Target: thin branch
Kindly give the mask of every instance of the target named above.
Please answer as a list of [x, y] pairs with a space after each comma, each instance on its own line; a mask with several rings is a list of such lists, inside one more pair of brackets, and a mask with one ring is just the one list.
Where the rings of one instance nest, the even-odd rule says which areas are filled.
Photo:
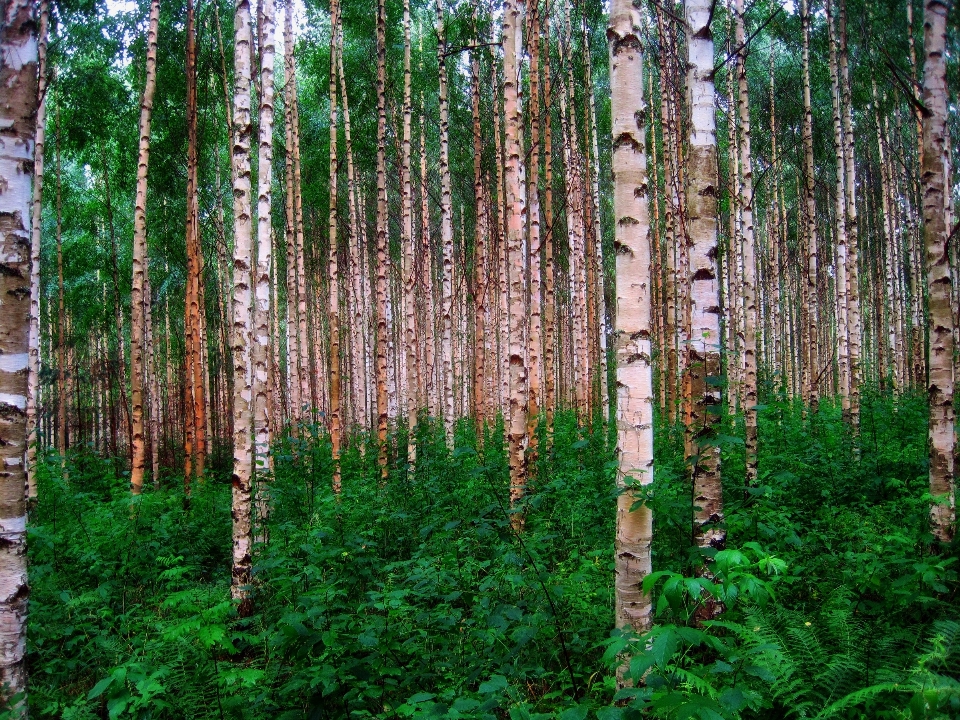
[[766, 20], [738, 47], [733, 51], [720, 63], [713, 68], [713, 77], [721, 69], [732, 59], [748, 48], [754, 38], [774, 19], [783, 11], [782, 5], [768, 16]]
[[893, 77], [903, 92], [909, 104], [924, 117], [931, 117], [931, 111], [917, 98], [915, 93], [903, 76], [901, 71], [885, 52], [883, 52], [886, 58], [886, 64], [891, 71]]
[[464, 51], [477, 49], [487, 47], [498, 47], [502, 44], [499, 42], [485, 42], [487, 43], [482, 43], [460, 46], [446, 51], [441, 55], [445, 58], [449, 56], [458, 54]]
[[659, 0], [650, 0], [651, 4], [662, 11], [666, 15], [669, 17], [687, 33], [690, 29], [685, 20], [674, 13]]

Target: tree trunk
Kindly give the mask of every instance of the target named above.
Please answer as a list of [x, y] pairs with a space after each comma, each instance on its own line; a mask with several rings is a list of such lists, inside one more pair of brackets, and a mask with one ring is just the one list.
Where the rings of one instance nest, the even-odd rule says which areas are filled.
[[840, 104], [842, 111], [843, 139], [843, 161], [845, 176], [845, 187], [847, 252], [845, 273], [848, 326], [850, 418], [856, 436], [859, 432], [860, 393], [861, 371], [861, 340], [863, 333], [861, 323], [859, 279], [859, 236], [857, 202], [857, 183], [855, 167], [851, 88], [848, 57], [845, 0], [839, 0], [840, 10], [839, 42]]
[[452, 335], [453, 331], [452, 311], [453, 301], [452, 275], [453, 271], [453, 219], [449, 157], [449, 112], [445, 21], [442, 0], [436, 0], [438, 47], [440, 134], [441, 229], [442, 259], [441, 290], [441, 362], [442, 412], [448, 443], [452, 443], [454, 415]]
[[931, 508], [931, 521], [936, 539], [946, 543], [953, 537], [955, 521], [954, 496], [954, 449], [955, 437], [953, 399], [953, 318], [951, 306], [952, 281], [948, 249], [948, 229], [946, 225], [946, 143], [947, 97], [945, 52], [947, 16], [951, 7], [948, 0], [926, 0], [924, 4], [924, 55], [923, 102], [927, 110], [923, 118], [922, 190], [929, 312], [929, 428], [930, 492], [935, 498]]
[[802, 138], [804, 157], [804, 173], [803, 200], [805, 208], [805, 233], [806, 255], [803, 305], [805, 320], [802, 342], [804, 350], [803, 372], [804, 380], [804, 397], [812, 410], [816, 410], [819, 400], [819, 393], [817, 383], [819, 373], [818, 332], [819, 322], [817, 276], [817, 235], [816, 206], [814, 192], [815, 178], [810, 69], [810, 36], [811, 14], [809, 6], [810, 0], [801, 0], [802, 38], [803, 109]]
[[[272, 457], [270, 453], [272, 438], [272, 414], [275, 386], [270, 382], [271, 348], [271, 276], [273, 235], [272, 230], [272, 174], [273, 152], [275, 34], [275, 0], [261, 0], [258, 4], [261, 36], [260, 51], [260, 90], [258, 168], [257, 253], [255, 280], [253, 351], [253, 384], [255, 455], [257, 473], [270, 473], [272, 469]], [[265, 504], [260, 502], [264, 491], [262, 486], [257, 486], [258, 503], [261, 507], [260, 516], [264, 517]]]
[[[553, 101], [551, 63], [548, 51], [545, 55], [546, 63], [543, 88], [545, 110], [543, 124], [544, 190], [543, 216], [545, 231], [543, 239], [544, 249], [544, 273], [543, 326], [544, 349], [543, 354], [544, 382], [544, 397], [547, 437], [552, 438], [554, 414], [556, 406], [556, 306], [554, 250], [555, 244], [553, 208], [553, 132], [552, 115]], [[540, 31], [547, 49], [550, 45], [550, 25], [551, 3], [547, 0], [545, 5], [544, 18]]]
[[[485, 385], [486, 359], [485, 355], [487, 330], [486, 322], [487, 298], [487, 236], [489, 232], [482, 171], [482, 143], [480, 109], [480, 68], [479, 51], [473, 49], [470, 54], [471, 80], [471, 104], [473, 140], [474, 198], [476, 213], [476, 222], [474, 240], [474, 280], [473, 285], [474, 307], [474, 322], [473, 409], [478, 435], [482, 437], [482, 430], [487, 418], [486, 389]], [[475, 42], [480, 43], [476, 28], [477, 20], [477, 4], [473, 5], [473, 21]]]
[[37, 490], [35, 473], [38, 437], [37, 418], [39, 394], [40, 350], [40, 265], [42, 222], [42, 199], [46, 110], [46, 60], [49, 20], [49, 0], [41, 0], [40, 7], [38, 50], [38, 101], [34, 153], [34, 177], [31, 219], [30, 285], [31, 290], [30, 313], [27, 406], [26, 411], [27, 433], [27, 445], [25, 459], [25, 470], [27, 477], [26, 495], [29, 502], [36, 502]]
[[3, 541], [0, 545], [0, 685], [5, 706], [14, 697], [20, 695], [13, 710], [16, 717], [27, 717], [25, 652], [29, 587], [27, 581], [26, 524], [24, 455], [27, 441], [27, 420], [30, 311], [30, 213], [33, 149], [36, 127], [38, 60], [36, 4], [22, 0], [4, 0], [0, 6], [0, 58], [0, 79], [4, 100], [0, 105], [0, 215], [0, 255], [4, 260], [4, 272], [0, 274], [0, 297], [5, 298], [0, 321], [0, 463], [5, 468], [0, 480], [0, 523], [3, 529]]
[[250, 334], [252, 321], [251, 274], [251, 251], [252, 229], [250, 149], [251, 131], [251, 68], [250, 63], [251, 17], [249, 0], [235, 0], [235, 21], [233, 133], [234, 253], [232, 345], [234, 373], [233, 414], [233, 472], [232, 477], [233, 561], [231, 595], [239, 604], [238, 613], [244, 618], [252, 612], [250, 589], [252, 568], [251, 481], [253, 466], [252, 425], [252, 389], [250, 379]]
[[[509, 271], [509, 389], [510, 421], [508, 435], [509, 441], [510, 491], [511, 503], [515, 508], [524, 495], [526, 482], [525, 441], [527, 432], [526, 421], [528, 401], [527, 369], [525, 341], [526, 299], [526, 256], [525, 239], [526, 225], [525, 170], [521, 146], [522, 132], [520, 122], [520, 75], [518, 60], [522, 43], [518, 0], [505, 0], [503, 16], [503, 49], [505, 141], [505, 209]], [[519, 529], [522, 515], [516, 512], [513, 516], [513, 526]]]
[[350, 281], [351, 321], [349, 330], [352, 357], [351, 377], [354, 399], [350, 409], [353, 415], [353, 422], [369, 428], [369, 408], [367, 402], [368, 379], [366, 370], [365, 335], [363, 331], [366, 316], [364, 312], [362, 253], [366, 252], [365, 247], [361, 247], [362, 229], [358, 232], [359, 225], [362, 220], [358, 218], [358, 205], [352, 143], [350, 110], [343, 61], [343, 29], [337, 35], [338, 70], [346, 147], [349, 229], [348, 237], [350, 266], [349, 275]]
[[[532, 452], [536, 450], [543, 370], [542, 353], [541, 256], [541, 216], [539, 182], [540, 164], [540, 48], [538, 4], [536, 0], [527, 0], [528, 30], [527, 40], [529, 45], [530, 64], [529, 71], [530, 95], [529, 104], [531, 140], [528, 183], [529, 249], [529, 381], [527, 423], [527, 443]], [[534, 456], [529, 461], [535, 462]]]
[[615, 234], [617, 251], [616, 294], [616, 335], [618, 399], [617, 420], [620, 463], [617, 483], [621, 493], [618, 498], [615, 553], [616, 575], [615, 585], [616, 626], [643, 633], [650, 629], [652, 615], [651, 596], [643, 591], [640, 583], [651, 571], [652, 514], [648, 504], [633, 509], [642, 492], [638, 486], [647, 486], [653, 481], [653, 394], [651, 360], [650, 245], [645, 145], [646, 119], [643, 98], [643, 63], [640, 14], [630, 0], [613, 0], [607, 33], [610, 49], [610, 72], [613, 155]]
[[330, 392], [330, 429], [333, 469], [332, 488], [335, 493], [339, 493], [341, 488], [340, 459], [342, 436], [340, 354], [340, 317], [337, 228], [338, 217], [337, 194], [338, 160], [337, 153], [338, 131], [337, 96], [337, 39], [339, 32], [339, 0], [331, 0], [331, 28], [329, 90], [330, 114], [329, 143], [329, 258], [328, 267], [329, 297], [328, 316], [330, 337], [329, 354]]
[[205, 464], [207, 440], [207, 411], [206, 372], [202, 349], [204, 330], [202, 320], [204, 313], [202, 302], [202, 253], [200, 241], [199, 218], [196, 46], [193, 3], [188, 1], [187, 12], [187, 108], [188, 142], [186, 201], [187, 207], [186, 228], [187, 270], [185, 308], [185, 421], [186, 428], [184, 489], [189, 496], [191, 479], [203, 477]]
[[713, 79], [714, 47], [710, 25], [711, 5], [709, 0], [689, 0], [686, 4], [686, 21], [692, 31], [688, 37], [687, 85], [690, 99], [690, 128], [687, 190], [690, 240], [690, 260], [689, 277], [691, 304], [692, 339], [686, 349], [692, 412], [689, 434], [694, 447], [693, 473], [696, 535], [699, 546], [722, 549], [725, 542], [720, 467], [720, 450], [715, 441], [715, 425], [721, 405], [720, 388], [720, 304], [717, 259], [718, 214], [717, 197], [718, 166], [715, 115], [715, 89]]
[[61, 148], [62, 126], [60, 119], [60, 110], [58, 105], [57, 110], [56, 157], [57, 173], [56, 196], [57, 299], [57, 428], [56, 448], [61, 460], [61, 465], [66, 479], [67, 427], [68, 423], [69, 395], [67, 391], [67, 376], [69, 372], [66, 355], [66, 323], [67, 319], [65, 306], [62, 237], [62, 171]]
[[829, 45], [829, 57], [833, 114], [834, 146], [837, 164], [835, 191], [836, 195], [835, 207], [836, 221], [836, 259], [837, 333], [838, 338], [837, 349], [839, 373], [841, 404], [845, 420], [850, 418], [850, 393], [851, 379], [849, 334], [851, 329], [847, 311], [848, 306], [847, 289], [847, 224], [846, 219], [847, 205], [845, 201], [846, 185], [846, 175], [844, 165], [844, 145], [837, 57], [836, 24], [835, 13], [832, 0], [827, 0], [827, 6]]
[[403, 270], [404, 332], [406, 383], [406, 411], [408, 431], [408, 462], [415, 461], [415, 432], [417, 420], [420, 381], [416, 353], [418, 341], [416, 329], [416, 277], [414, 271], [416, 253], [413, 230], [413, 204], [411, 174], [412, 125], [410, 1], [405, 0], [403, 21], [404, 41], [403, 125], [402, 134], [401, 183], [402, 196], [401, 223], [403, 254]]
[[755, 243], [753, 210], [754, 206], [750, 115], [746, 67], [746, 40], [743, 15], [744, 11], [743, 0], [735, 0], [735, 42], [740, 50], [737, 57], [738, 95], [738, 105], [740, 128], [741, 184], [739, 189], [742, 218], [743, 251], [742, 290], [744, 313], [744, 378], [743, 391], [745, 426], [745, 453], [746, 469], [745, 482], [748, 487], [755, 484], [757, 476], [757, 344], [756, 340], [757, 302]]
[[286, 331], [288, 395], [291, 407], [290, 420], [295, 427], [302, 417], [303, 407], [306, 398], [302, 396], [300, 380], [301, 354], [298, 341], [298, 317], [297, 253], [294, 206], [294, 190], [293, 107], [295, 91], [295, 81], [293, 63], [292, 3], [288, 2], [285, 9], [284, 32], [284, 82], [285, 153], [285, 227], [286, 271]]
[[377, 127], [377, 156], [376, 163], [377, 185], [376, 250], [376, 392], [378, 459], [382, 480], [387, 478], [388, 389], [387, 384], [387, 300], [388, 218], [386, 168], [386, 41], [384, 0], [378, 0], [376, 22], [377, 77], [376, 83], [378, 116]]

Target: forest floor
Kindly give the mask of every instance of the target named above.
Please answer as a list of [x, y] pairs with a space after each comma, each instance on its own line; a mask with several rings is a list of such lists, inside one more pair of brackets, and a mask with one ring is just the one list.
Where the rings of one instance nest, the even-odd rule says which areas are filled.
[[[466, 422], [457, 429], [454, 452], [446, 450], [441, 428], [420, 427], [415, 471], [396, 455], [383, 483], [368, 438], [356, 435], [342, 457], [343, 493], [332, 496], [330, 442], [313, 426], [277, 444], [269, 497], [272, 510], [256, 557], [255, 614], [239, 620], [229, 599], [231, 534], [229, 474], [215, 472], [194, 487], [187, 507], [179, 478], [168, 478], [130, 504], [127, 475], [86, 451], [71, 453], [66, 481], [54, 456], [43, 465], [29, 535], [31, 598], [29, 624], [30, 708], [34, 718], [559, 718], [565, 720], [631, 718], [960, 717], [960, 615], [955, 547], [933, 549], [927, 525], [926, 407], [924, 398], [865, 394], [858, 442], [829, 402], [811, 416], [795, 403], [772, 401], [760, 410], [760, 475], [757, 487], [744, 488], [742, 424], [733, 418], [719, 437], [723, 456], [727, 549], [709, 558], [713, 582], [696, 577], [705, 560], [691, 542], [692, 500], [679, 429], [658, 426], [653, 490], [656, 629], [640, 641], [613, 632], [613, 543], [616, 464], [605, 425], [580, 428], [570, 413], [558, 413], [552, 446], [537, 457], [520, 536], [512, 531], [502, 427], [489, 431], [481, 444]], [[726, 609], [710, 622], [695, 619], [706, 586]], [[634, 657], [628, 668], [641, 687], [616, 691], [615, 672], [626, 652]], [[407, 447], [402, 431], [392, 447]]]

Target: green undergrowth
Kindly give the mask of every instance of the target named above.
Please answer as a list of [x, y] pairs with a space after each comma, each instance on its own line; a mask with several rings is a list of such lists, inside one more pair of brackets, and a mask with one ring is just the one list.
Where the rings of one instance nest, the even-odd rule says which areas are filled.
[[[860, 438], [852, 437], [837, 408], [825, 402], [814, 415], [784, 400], [760, 408], [760, 479], [755, 487], [744, 487], [742, 419], [726, 420], [717, 440], [723, 452], [728, 547], [705, 558], [691, 546], [692, 499], [678, 429], [657, 425], [657, 468], [649, 503], [655, 515], [654, 573], [646, 583], [656, 596], [656, 630], [642, 639], [613, 632], [615, 457], [602, 424], [581, 428], [570, 413], [558, 413], [552, 443], [541, 433], [525, 504], [511, 512], [502, 424], [478, 435], [468, 422], [457, 426], [449, 452], [442, 427], [423, 421], [416, 430], [416, 462], [407, 462], [408, 437], [402, 427], [391, 437], [387, 478], [381, 481], [375, 444], [363, 433], [352, 434], [342, 456], [343, 493], [333, 496], [330, 443], [322, 431], [310, 425], [276, 443], [274, 476], [260, 488], [270, 508], [256, 553], [254, 616], [240, 620], [229, 599], [230, 484], [215, 468], [185, 504], [180, 478], [167, 478], [133, 502], [109, 463], [80, 450], [68, 458], [69, 481], [61, 477], [59, 459], [51, 456], [39, 472], [40, 500], [30, 519], [30, 584], [29, 653], [31, 714], [41, 718], [595, 718], [960, 717], [960, 633], [954, 548], [933, 548], [926, 524], [925, 400], [864, 396]], [[617, 669], [634, 684], [617, 692]]]

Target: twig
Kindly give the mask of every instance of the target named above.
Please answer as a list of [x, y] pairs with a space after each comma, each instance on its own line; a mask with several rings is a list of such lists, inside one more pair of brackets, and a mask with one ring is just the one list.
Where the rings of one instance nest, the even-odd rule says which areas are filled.
[[909, 82], [904, 79], [902, 72], [885, 51], [881, 50], [886, 58], [886, 64], [891, 71], [894, 78], [906, 97], [907, 101], [924, 117], [931, 117], [931, 111], [917, 97], [910, 85], [915, 82], [911, 80]]
[[720, 63], [713, 68], [712, 74], [714, 75], [728, 63], [733, 58], [737, 56], [748, 47], [755, 37], [775, 18], [783, 11], [782, 5], [768, 16], [766, 20], [758, 27], [754, 31], [741, 45], [732, 52]]
[[467, 50], [472, 50], [487, 47], [498, 47], [502, 44], [499, 42], [488, 42], [482, 43], [461, 46], [445, 51], [441, 56], [445, 58], [452, 55], [455, 55]]

